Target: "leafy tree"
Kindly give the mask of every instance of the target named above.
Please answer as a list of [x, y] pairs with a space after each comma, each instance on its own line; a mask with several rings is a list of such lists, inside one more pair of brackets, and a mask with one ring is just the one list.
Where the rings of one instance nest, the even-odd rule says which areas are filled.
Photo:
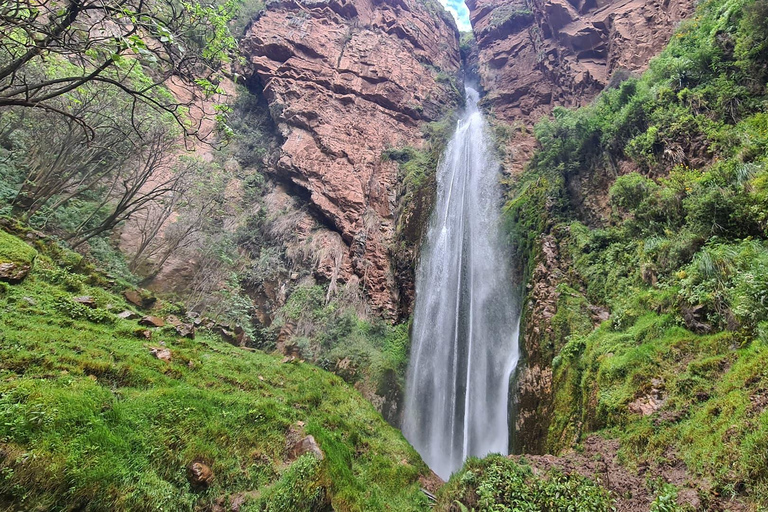
[[[189, 107], [200, 98], [200, 90], [205, 94], [215, 91], [215, 75], [236, 46], [226, 26], [232, 12], [229, 4], [215, 7], [195, 1], [167, 0], [10, 0], [0, 4], [0, 108], [14, 106], [35, 108], [59, 114], [77, 123], [92, 138], [95, 134], [86, 117], [55, 100], [87, 84], [96, 82], [109, 85], [131, 97], [131, 113], [141, 102], [173, 116], [188, 135], [199, 135], [201, 119], [191, 125], [185, 115]], [[182, 100], [164, 93], [162, 89], [170, 80], [189, 91]], [[143, 65], [152, 69], [151, 77], [138, 72]]]

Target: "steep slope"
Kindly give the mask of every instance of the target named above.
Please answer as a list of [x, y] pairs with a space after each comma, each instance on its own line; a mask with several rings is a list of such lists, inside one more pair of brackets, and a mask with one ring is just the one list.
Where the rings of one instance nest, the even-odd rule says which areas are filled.
[[[402, 185], [398, 180], [398, 163], [382, 157], [386, 149], [410, 146], [421, 149], [427, 140], [421, 129], [426, 122], [439, 120], [458, 104], [460, 95], [455, 85], [460, 69], [457, 31], [451, 18], [435, 3], [412, 0], [385, 2], [370, 0], [331, 0], [315, 2], [295, 1], [273, 2], [249, 25], [241, 45], [249, 64], [246, 71], [265, 97], [282, 139], [279, 157], [271, 175], [290, 186], [285, 190], [300, 197], [327, 233], [326, 256], [316, 263], [317, 274], [335, 284], [359, 279], [374, 310], [391, 320], [408, 313], [412, 283], [395, 283], [392, 261]], [[405, 297], [400, 297], [400, 287], [405, 287]]]
[[181, 316], [175, 305], [158, 303], [147, 318], [136, 321], [134, 307], [116, 293], [122, 286], [83, 262], [77, 254], [62, 250], [35, 232], [25, 233], [38, 252], [18, 238], [0, 231], [0, 266], [28, 270], [28, 274], [0, 275], [0, 507], [4, 510], [274, 510], [424, 510], [428, 506], [417, 481], [430, 472], [397, 430], [390, 427], [363, 397], [337, 377], [307, 364], [231, 346], [211, 329], [177, 331], [172, 313]]
[[768, 236], [766, 228], [767, 94], [768, 3], [763, 0], [711, 0], [700, 5], [694, 18], [682, 25], [670, 43], [640, 79], [630, 79], [603, 93], [591, 106], [577, 110], [555, 109], [554, 118], [535, 127], [540, 150], [516, 184], [507, 212], [529, 280], [526, 332], [527, 366], [518, 379], [516, 426], [517, 451], [556, 453], [577, 444], [591, 431], [620, 441], [619, 456], [640, 474], [659, 474], [677, 487], [673, 493], [696, 509], [742, 508], [741, 499], [765, 505], [768, 471], [763, 447], [768, 440], [765, 387], [766, 284], [764, 274]]

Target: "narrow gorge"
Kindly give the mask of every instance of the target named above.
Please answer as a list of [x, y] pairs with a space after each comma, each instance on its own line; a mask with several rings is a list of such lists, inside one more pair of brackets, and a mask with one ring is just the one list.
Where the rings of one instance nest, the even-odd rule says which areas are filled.
[[379, 511], [760, 510], [768, 505], [768, 278], [768, 0], [239, 0], [210, 2], [169, 0], [15, 0], [0, 10], [0, 510]]

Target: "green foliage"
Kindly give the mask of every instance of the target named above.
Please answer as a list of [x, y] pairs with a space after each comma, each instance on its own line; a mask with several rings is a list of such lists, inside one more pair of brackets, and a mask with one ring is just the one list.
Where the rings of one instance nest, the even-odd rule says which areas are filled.
[[323, 495], [320, 479], [321, 475], [319, 462], [314, 455], [308, 454], [302, 456], [291, 465], [274, 485], [269, 488], [263, 499], [264, 502], [261, 509], [270, 512], [291, 512], [301, 510], [315, 510]]
[[410, 344], [408, 322], [392, 325], [383, 320], [361, 318], [355, 308], [357, 304], [345, 302], [343, 296], [326, 302], [327, 288], [319, 285], [298, 287], [293, 290], [287, 302], [277, 313], [277, 317], [271, 328], [275, 332], [279, 331], [286, 322], [299, 327], [294, 337], [287, 342], [297, 348], [303, 357], [314, 361], [324, 369], [335, 372], [351, 384], [359, 382], [372, 392], [376, 392], [384, 396], [392, 392], [401, 392], [404, 386]]
[[235, 5], [235, 10], [233, 18], [229, 23], [230, 31], [233, 36], [239, 39], [245, 35], [245, 29], [252, 20], [260, 15], [264, 10], [266, 6], [265, 2], [261, 0], [239, 0]]
[[508, 512], [518, 511], [541, 512], [569, 511], [606, 512], [613, 510], [611, 497], [605, 489], [592, 481], [574, 474], [566, 475], [554, 469], [544, 476], [535, 476], [530, 468], [522, 460], [518, 462], [499, 455], [491, 455], [483, 459], [470, 458], [465, 464], [461, 471], [454, 474], [449, 481], [438, 493], [438, 507], [442, 506], [448, 509], [448, 505], [457, 502], [463, 505], [468, 510]]
[[666, 485], [662, 487], [661, 491], [651, 504], [650, 512], [679, 512], [682, 508], [677, 505], [677, 490], [672, 485]]
[[[699, 5], [696, 15], [681, 26], [667, 47], [642, 77], [629, 79], [603, 93], [590, 106], [577, 110], [558, 109], [535, 129], [541, 148], [515, 186], [506, 208], [506, 222], [529, 275], [543, 258], [542, 235], [551, 235], [561, 276], [558, 280], [556, 311], [535, 355], [552, 364], [554, 397], [545, 447], [553, 453], [577, 443], [583, 434], [600, 430], [621, 440], [621, 456], [630, 465], [680, 459], [693, 474], [709, 477], [716, 492], [727, 495], [742, 494], [761, 504], [768, 496], [764, 457], [751, 451], [765, 442], [766, 409], [755, 405], [765, 383], [765, 343], [768, 249], [768, 134], [765, 54], [749, 50], [765, 43], [765, 0], [709, 0]], [[675, 510], [675, 489], [659, 488], [653, 510]], [[589, 210], [592, 195], [607, 191], [608, 207]], [[608, 321], [597, 321], [596, 307], [610, 313]], [[618, 176], [627, 166], [639, 171]], [[586, 189], [585, 183], [598, 185], [602, 190]]]
[[[83, 508], [98, 510], [192, 510], [213, 507], [218, 498], [231, 499], [241, 495], [252, 510], [304, 510], [329, 504], [336, 510], [359, 511], [392, 510], [426, 510], [426, 501], [419, 490], [418, 478], [429, 471], [399, 432], [387, 425], [368, 402], [336, 376], [302, 363], [281, 364], [281, 358], [239, 349], [221, 341], [216, 335], [201, 329], [194, 340], [178, 337], [170, 330], [153, 330], [151, 341], [136, 336], [137, 322], [114, 318], [105, 324], [85, 311], [69, 309], [73, 294], [59, 283], [81, 280], [79, 293], [93, 297], [99, 307], [91, 312], [127, 309], [126, 300], [73, 274], [69, 267], [56, 264], [48, 251], [39, 253], [35, 267], [23, 284], [7, 286], [0, 296], [0, 502], [13, 509], [40, 510]], [[322, 463], [307, 455], [288, 465], [283, 461], [288, 428], [300, 430], [303, 423], [327, 456]], [[195, 459], [207, 462], [216, 475], [208, 490], [192, 489], [186, 478], [186, 466]], [[170, 363], [153, 357], [149, 348], [163, 346], [173, 354]]]
[[615, 182], [611, 187], [609, 193], [609, 198], [612, 204], [625, 211], [632, 211], [637, 210], [645, 199], [658, 188], [655, 182], [637, 173], [631, 173], [627, 175], [618, 177]]

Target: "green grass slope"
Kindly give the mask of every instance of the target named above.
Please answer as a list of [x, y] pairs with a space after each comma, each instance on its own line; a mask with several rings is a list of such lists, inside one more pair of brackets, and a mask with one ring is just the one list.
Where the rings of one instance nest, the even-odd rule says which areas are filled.
[[[82, 262], [75, 256], [39, 240], [39, 254], [28, 277], [21, 284], [0, 283], [0, 510], [208, 510], [235, 500], [242, 502], [240, 510], [296, 511], [301, 510], [421, 510], [427, 506], [417, 481], [428, 469], [398, 431], [387, 425], [368, 402], [338, 377], [312, 366], [234, 347], [201, 330], [195, 340], [178, 337], [171, 327], [155, 329], [147, 340], [136, 320], [123, 320], [113, 314], [129, 307], [121, 296], [102, 286], [110, 286], [104, 276], [82, 270]], [[307, 454], [292, 463], [286, 460], [286, 437], [297, 433], [313, 435], [326, 455], [322, 462]], [[216, 476], [208, 489], [194, 489], [187, 480], [186, 467], [193, 461], [205, 462]], [[0, 260], [21, 250], [18, 238], [0, 232]], [[150, 354], [153, 347], [170, 349], [171, 361], [163, 361]], [[98, 306], [92, 309], [71, 299], [88, 294]]]
[[[531, 265], [541, 261], [541, 233], [557, 242], [559, 271], [557, 314], [551, 319], [551, 335], [542, 342], [542, 359], [551, 361], [554, 375], [551, 421], [546, 442], [547, 451], [558, 452], [580, 441], [586, 433], [600, 431], [623, 442], [621, 454], [630, 467], [672, 467], [682, 463], [699, 487], [704, 508], [717, 496], [740, 496], [764, 505], [768, 499], [768, 241], [768, 0], [709, 0], [700, 4], [694, 17], [682, 25], [666, 49], [644, 75], [605, 92], [589, 107], [574, 111], [556, 109], [553, 119], [537, 125], [536, 134], [542, 145], [507, 206], [507, 217], [520, 251]], [[591, 313], [595, 305], [610, 311], [610, 318], [596, 328]], [[594, 196], [607, 191], [607, 206]]]

